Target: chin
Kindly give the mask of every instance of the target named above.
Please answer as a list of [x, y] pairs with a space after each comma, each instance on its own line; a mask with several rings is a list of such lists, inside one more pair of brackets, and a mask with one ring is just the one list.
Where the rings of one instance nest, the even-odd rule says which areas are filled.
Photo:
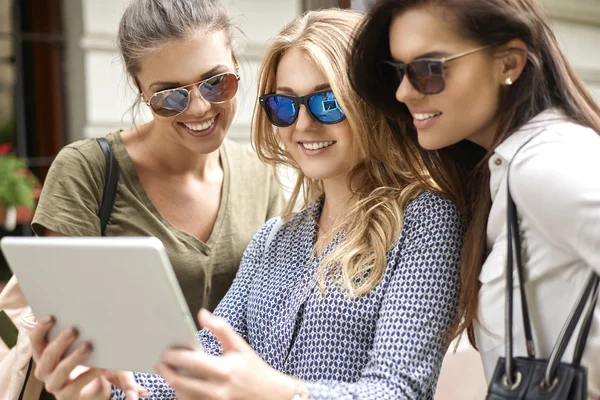
[[195, 138], [188, 136], [182, 138], [186, 146], [195, 152], [203, 154], [208, 154], [218, 150], [221, 146], [224, 140], [226, 135], [224, 131], [219, 127], [209, 137], [201, 138]]
[[[316, 165], [305, 166], [301, 166], [302, 173], [309, 179], [322, 181], [334, 179], [334, 180], [341, 179], [345, 179], [349, 171], [346, 167], [341, 165], [333, 166], [329, 163], [320, 163]], [[336, 167], [338, 168], [331, 168]]]
[[445, 141], [437, 135], [433, 134], [424, 134], [418, 132], [418, 140], [420, 147], [426, 150], [432, 151], [439, 150], [450, 145], [450, 144]]
[[331, 173], [334, 171], [328, 171], [321, 168], [316, 167], [318, 168], [312, 167], [314, 168], [301, 168], [303, 174], [308, 178], [314, 180], [325, 180], [330, 178], [336, 174]]

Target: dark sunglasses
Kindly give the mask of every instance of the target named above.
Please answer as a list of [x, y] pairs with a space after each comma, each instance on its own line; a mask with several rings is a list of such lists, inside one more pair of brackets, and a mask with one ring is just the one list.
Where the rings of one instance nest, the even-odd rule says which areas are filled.
[[485, 49], [491, 46], [485, 46], [452, 56], [440, 59], [432, 58], [424, 58], [414, 60], [407, 64], [402, 63], [395, 61], [383, 61], [382, 65], [394, 68], [399, 80], [400, 85], [405, 75], [415, 90], [423, 94], [428, 95], [438, 94], [445, 89], [445, 79], [444, 72], [446, 63]]
[[293, 125], [296, 121], [298, 117], [300, 105], [304, 104], [308, 112], [311, 117], [320, 123], [325, 124], [335, 124], [340, 122], [345, 119], [345, 115], [340, 107], [332, 89], [326, 89], [302, 96], [296, 96], [280, 94], [272, 94], [264, 95], [259, 97], [259, 102], [263, 108], [270, 122], [277, 127], [287, 127]]
[[237, 92], [240, 77], [237, 73], [228, 72], [219, 74], [198, 82], [173, 89], [164, 90], [154, 93], [150, 100], [145, 102], [156, 114], [165, 117], [170, 117], [178, 115], [184, 112], [187, 108], [190, 102], [190, 97], [192, 89], [197, 89], [201, 96], [206, 100], [211, 103], [217, 104], [225, 102], [233, 98]]

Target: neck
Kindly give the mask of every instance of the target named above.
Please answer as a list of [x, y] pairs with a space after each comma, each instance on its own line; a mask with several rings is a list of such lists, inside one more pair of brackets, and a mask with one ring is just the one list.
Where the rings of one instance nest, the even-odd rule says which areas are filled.
[[221, 169], [219, 153], [218, 149], [210, 153], [205, 154], [192, 151], [176, 141], [170, 139], [163, 133], [158, 131], [153, 123], [150, 122], [137, 129], [138, 137], [142, 143], [143, 151], [148, 152], [150, 162], [163, 171], [171, 175], [192, 175], [198, 178], [202, 179], [213, 172]]
[[323, 180], [323, 185], [325, 197], [323, 207], [319, 221], [319, 225], [324, 232], [328, 232], [332, 228], [339, 216], [343, 211], [348, 202], [352, 198], [352, 193], [348, 187], [347, 180], [347, 174], [344, 174], [337, 177], [325, 180]]
[[498, 130], [500, 121], [499, 122], [499, 117], [496, 117], [476, 133], [466, 139], [482, 147], [487, 151], [491, 151], [494, 143], [494, 138]]

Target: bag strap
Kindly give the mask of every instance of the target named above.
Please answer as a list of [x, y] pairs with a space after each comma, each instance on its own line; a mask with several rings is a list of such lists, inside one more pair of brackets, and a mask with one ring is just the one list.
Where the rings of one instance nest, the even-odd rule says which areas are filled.
[[[591, 270], [584, 289], [581, 292], [566, 322], [561, 331], [550, 356], [548, 368], [547, 368], [544, 382], [546, 387], [550, 387], [559, 363], [565, 351], [589, 299], [588, 310], [585, 315], [577, 340], [576, 349], [573, 360], [573, 364], [578, 365], [581, 359], [589, 333], [589, 328], [592, 322], [593, 316], [593, 309], [597, 300], [599, 277]], [[579, 359], [579, 362], [574, 362]], [[590, 313], [590, 306], [592, 309]]]
[[506, 312], [505, 313], [505, 371], [507, 382], [509, 386], [513, 386], [513, 339], [512, 335], [513, 329], [513, 282], [514, 260], [516, 258], [517, 270], [517, 275], [519, 282], [523, 321], [528, 357], [535, 358], [535, 348], [526, 296], [524, 289], [524, 283], [522, 263], [522, 253], [518, 219], [516, 206], [511, 196], [508, 184], [509, 169], [507, 175], [507, 257], [505, 275], [506, 282], [505, 295]]
[[584, 317], [584, 324], [581, 329], [581, 332], [579, 336], [575, 346], [573, 363], [577, 365], [581, 364], [581, 359], [585, 348], [585, 344], [587, 340], [593, 319], [593, 315], [597, 302], [599, 294], [600, 279], [596, 279], [595, 286], [592, 292], [591, 297], [592, 299], [588, 306], [588, 308]]
[[[507, 171], [507, 246], [506, 279], [506, 303], [505, 326], [506, 333], [505, 342], [506, 359], [505, 370], [508, 385], [513, 385], [513, 370], [512, 366], [513, 350], [512, 325], [513, 321], [513, 256], [516, 260], [516, 265], [523, 312], [523, 322], [525, 330], [526, 342], [529, 357], [534, 358], [534, 345], [524, 286], [522, 258], [521, 257], [519, 224], [516, 205], [511, 195], [509, 183], [510, 164]], [[550, 387], [559, 363], [579, 321], [589, 297], [590, 301], [577, 340], [574, 355], [573, 364], [578, 365], [581, 360], [593, 318], [593, 313], [597, 300], [600, 277], [592, 270], [585, 285], [564, 325], [551, 353], [544, 381], [545, 387]], [[516, 250], [516, 255], [513, 251], [513, 239]], [[528, 140], [521, 148], [529, 142]]]
[[112, 152], [111, 146], [105, 138], [98, 138], [96, 139], [104, 154], [106, 163], [105, 170], [104, 188], [98, 214], [101, 224], [101, 235], [105, 237], [105, 232], [112, 210], [116, 196], [119, 176], [119, 166], [117, 161]]

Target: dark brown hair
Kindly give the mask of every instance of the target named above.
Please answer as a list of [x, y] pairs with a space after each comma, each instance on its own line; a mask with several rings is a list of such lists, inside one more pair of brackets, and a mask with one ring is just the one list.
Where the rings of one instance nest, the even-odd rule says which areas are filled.
[[502, 45], [513, 39], [520, 39], [528, 46], [527, 63], [519, 79], [506, 91], [500, 105], [499, 124], [491, 149], [486, 153], [472, 143], [464, 141], [437, 151], [420, 150], [426, 167], [445, 193], [454, 200], [465, 217], [467, 228], [461, 262], [461, 285], [458, 315], [454, 337], [467, 330], [470, 343], [476, 347], [472, 326], [477, 317], [480, 270], [486, 255], [486, 237], [487, 221], [491, 203], [487, 162], [495, 147], [539, 113], [550, 108], [559, 108], [575, 122], [600, 132], [600, 109], [568, 63], [548, 25], [548, 21], [538, 1], [531, 0], [378, 0], [370, 9], [357, 36], [351, 62], [351, 81], [358, 94], [369, 103], [385, 112], [401, 146], [406, 142], [418, 145], [417, 134], [406, 106], [395, 99], [396, 86], [388, 84], [394, 80], [384, 75], [378, 67], [381, 61], [390, 59], [389, 38], [389, 26], [394, 16], [411, 8], [430, 6], [440, 7], [453, 13], [457, 20], [460, 32], [464, 37], [484, 45]]

